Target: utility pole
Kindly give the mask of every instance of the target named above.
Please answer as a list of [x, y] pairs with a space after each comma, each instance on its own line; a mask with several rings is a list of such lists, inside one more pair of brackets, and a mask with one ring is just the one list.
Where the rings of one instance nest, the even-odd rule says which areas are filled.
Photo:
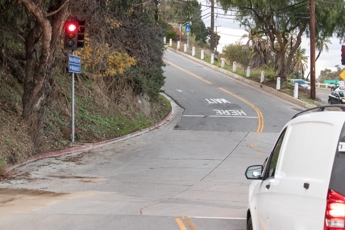
[[[214, 40], [218, 39], [218, 33], [217, 28], [222, 26], [220, 25], [216, 26], [214, 27], [216, 27], [215, 38], [213, 39], [216, 39]], [[215, 43], [215, 49], [217, 52], [217, 47], [216, 40]]]
[[316, 97], [315, 92], [315, 0], [310, 0], [310, 87], [311, 85], [310, 92], [310, 98], [314, 100], [315, 100]]
[[163, 4], [163, 20], [166, 21], [166, 1], [168, 0], [162, 0]]
[[155, 7], [154, 12], [154, 18], [157, 23], [159, 19], [159, 4], [158, 0], [154, 0]]
[[210, 0], [211, 4], [211, 27], [210, 31], [211, 29], [210, 44], [210, 48], [213, 53], [214, 51], [214, 47], [215, 49], [214, 45], [215, 41], [214, 43], [215, 39], [214, 32], [214, 0]]

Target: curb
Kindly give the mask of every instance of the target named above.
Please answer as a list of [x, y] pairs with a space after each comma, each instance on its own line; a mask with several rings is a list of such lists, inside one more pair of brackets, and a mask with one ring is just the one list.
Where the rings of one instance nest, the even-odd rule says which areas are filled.
[[172, 48], [168, 47], [167, 49], [180, 55], [199, 63], [209, 68], [222, 73], [229, 77], [258, 89], [260, 89], [264, 91], [274, 95], [284, 100], [302, 107], [305, 108], [311, 108], [315, 107], [315, 106], [286, 94], [282, 93], [279, 91], [273, 88], [266, 86], [254, 81], [245, 78], [232, 72], [226, 70], [219, 67], [206, 62], [202, 60], [189, 55], [183, 52], [176, 50]]
[[[23, 162], [13, 165], [7, 166], [5, 174], [16, 168], [27, 164], [36, 161], [47, 158], [51, 158], [60, 156], [72, 153], [87, 151], [103, 146], [112, 144], [117, 142], [122, 141], [138, 136], [156, 129], [168, 122], [174, 113], [175, 113], [173, 108], [172, 106], [171, 110], [167, 116], [160, 122], [145, 129], [128, 134], [123, 136], [108, 140], [95, 143], [87, 144], [83, 144], [83, 145], [65, 149], [36, 155], [29, 158]], [[172, 100], [169, 96], [163, 93], [160, 93], [164, 96], [169, 100]]]

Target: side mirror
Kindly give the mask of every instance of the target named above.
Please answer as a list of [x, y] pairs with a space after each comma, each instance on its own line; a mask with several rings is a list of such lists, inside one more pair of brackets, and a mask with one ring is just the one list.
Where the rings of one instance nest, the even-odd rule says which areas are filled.
[[262, 165], [252, 165], [254, 166], [250, 166], [246, 169], [245, 174], [246, 178], [249, 179], [262, 179], [262, 175], [263, 167]]

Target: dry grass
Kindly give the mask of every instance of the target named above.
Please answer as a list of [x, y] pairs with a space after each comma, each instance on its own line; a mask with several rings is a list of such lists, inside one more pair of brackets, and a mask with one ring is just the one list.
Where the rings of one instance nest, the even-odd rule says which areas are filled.
[[[69, 76], [54, 76], [54, 82], [44, 124], [44, 140], [41, 146], [35, 150], [25, 123], [21, 117], [22, 106], [21, 97], [23, 92], [21, 84], [9, 74], [2, 70], [0, 76], [0, 176], [6, 166], [22, 162], [31, 156], [45, 152], [63, 149], [72, 146], [71, 139], [71, 80]], [[112, 99], [111, 95], [107, 95], [107, 85], [98, 79], [95, 80], [78, 78], [75, 83], [75, 116], [76, 136], [74, 145], [111, 139], [148, 127], [161, 120], [169, 113], [171, 108], [169, 103], [163, 97], [153, 104], [153, 108], [148, 113], [139, 106], [139, 97], [126, 93], [116, 104]]]

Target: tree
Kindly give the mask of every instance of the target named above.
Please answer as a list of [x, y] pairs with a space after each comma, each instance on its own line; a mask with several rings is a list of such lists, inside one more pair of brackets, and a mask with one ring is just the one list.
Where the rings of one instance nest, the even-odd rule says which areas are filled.
[[235, 62], [240, 64], [243, 66], [248, 66], [250, 61], [250, 55], [249, 51], [246, 51], [242, 50], [242, 46], [240, 42], [241, 41], [239, 41], [234, 44], [231, 44], [224, 47], [222, 51], [223, 56], [231, 63], [235, 61]]
[[331, 40], [328, 38], [318, 38], [316, 42], [316, 49], [319, 51], [316, 57], [315, 61], [317, 61], [323, 51], [326, 50], [327, 53], [329, 49], [329, 48], [327, 44], [328, 43], [332, 44], [331, 43]]
[[[278, 77], [285, 80], [290, 68], [292, 61], [294, 55], [301, 43], [302, 35], [306, 33], [309, 34], [309, 10], [308, 1], [304, 0], [282, 0], [278, 1], [274, 0], [217, 0], [225, 10], [233, 9], [237, 11], [237, 20], [246, 28], [251, 30], [253, 35], [257, 33], [264, 34], [269, 38], [271, 50], [275, 55], [275, 66]], [[344, 20], [345, 11], [344, 7], [339, 7], [339, 4], [343, 4], [343, 0], [331, 0], [326, 2], [320, 1], [316, 2], [316, 18], [318, 22], [316, 25], [317, 37], [329, 37], [336, 33], [338, 37], [343, 38], [344, 36], [345, 26], [338, 22]], [[296, 30], [295, 43], [288, 48], [289, 44], [290, 34]]]
[[209, 33], [209, 32], [204, 23], [200, 18], [201, 17], [197, 17], [196, 19], [192, 21], [191, 32], [191, 33], [195, 35], [195, 40], [201, 44], [206, 44], [207, 37]]
[[187, 1], [177, 0], [172, 0], [167, 2], [170, 10], [166, 13], [170, 16], [167, 21], [176, 22], [180, 24], [191, 23], [191, 34], [195, 35], [196, 41], [200, 43], [206, 43], [207, 37], [209, 35], [209, 31], [206, 27], [202, 19], [201, 10], [201, 4], [196, 0]]
[[[207, 27], [208, 31], [209, 37], [208, 35], [209, 40], [210, 48], [212, 52], [214, 52], [219, 44], [220, 36], [219, 34], [213, 31], [211, 27]], [[212, 44], [212, 34], [213, 36], [213, 43], [215, 44]]]
[[269, 62], [273, 60], [273, 57], [271, 49], [268, 41], [264, 34], [255, 33], [253, 36], [249, 30], [248, 35], [246, 35], [242, 36], [241, 40], [243, 39], [247, 39], [247, 41], [246, 45], [250, 48], [252, 49], [251, 54], [250, 66], [254, 68], [264, 66], [262, 65], [267, 65]]
[[[9, 66], [13, 69], [17, 67], [16, 73], [21, 82], [23, 82], [24, 92], [22, 98], [23, 109], [22, 116], [27, 122], [31, 135], [36, 146], [40, 146], [43, 129], [43, 122], [47, 103], [51, 89], [50, 85], [55, 57], [56, 50], [60, 42], [61, 34], [65, 22], [69, 14], [69, 0], [59, 0], [50, 2], [29, 0], [21, 0], [20, 2], [14, 1], [1, 1], [0, 5], [1, 9], [7, 9], [1, 17], [2, 33], [9, 37], [16, 39], [17, 43], [24, 47], [25, 51], [24, 57], [20, 57], [21, 61], [15, 60], [13, 50], [10, 50], [8, 46], [2, 53], [0, 58], [5, 61], [9, 60], [13, 64]], [[5, 29], [8, 14], [20, 18], [11, 23], [12, 27], [8, 26]], [[3, 47], [7, 44], [2, 44]]]
[[293, 70], [298, 76], [302, 78], [304, 77], [304, 73], [308, 66], [307, 67], [308, 60], [308, 56], [305, 56], [306, 50], [300, 47], [299, 47], [296, 52], [293, 59]]
[[[77, 0], [73, 1], [67, 0], [44, 1], [34, 0], [15, 0], [13, 1], [0, 1], [0, 36], [6, 39], [0, 41], [0, 60], [11, 69], [18, 81], [23, 84], [24, 92], [22, 98], [23, 111], [22, 116], [28, 125], [30, 135], [38, 149], [42, 143], [44, 118], [46, 109], [49, 102], [49, 97], [53, 87], [54, 74], [64, 74], [67, 65], [66, 61], [68, 52], [63, 50], [62, 35], [64, 24], [68, 17], [77, 16], [86, 19], [86, 36], [87, 44], [83, 51], [85, 68], [94, 76], [103, 77], [105, 82], [109, 83], [108, 93], [118, 99], [114, 92], [121, 93], [125, 91], [132, 95], [139, 94], [149, 94], [151, 101], [158, 97], [159, 91], [164, 82], [164, 77], [162, 68], [164, 64], [162, 60], [163, 52], [163, 41], [164, 31], [158, 17], [157, 7], [160, 1], [151, 2], [139, 0], [114, 0], [110, 1], [100, 0]], [[88, 56], [91, 61], [87, 60]]]
[[[327, 44], [327, 43], [331, 43], [331, 40], [328, 38], [324, 38], [325, 37], [321, 38], [317, 38], [316, 44], [316, 48], [318, 51], [318, 53], [315, 59], [315, 63], [317, 61], [323, 51], [326, 50], [327, 53], [329, 49], [329, 48]], [[310, 72], [309, 72], [306, 78], [307, 79], [309, 78], [310, 74]]]

